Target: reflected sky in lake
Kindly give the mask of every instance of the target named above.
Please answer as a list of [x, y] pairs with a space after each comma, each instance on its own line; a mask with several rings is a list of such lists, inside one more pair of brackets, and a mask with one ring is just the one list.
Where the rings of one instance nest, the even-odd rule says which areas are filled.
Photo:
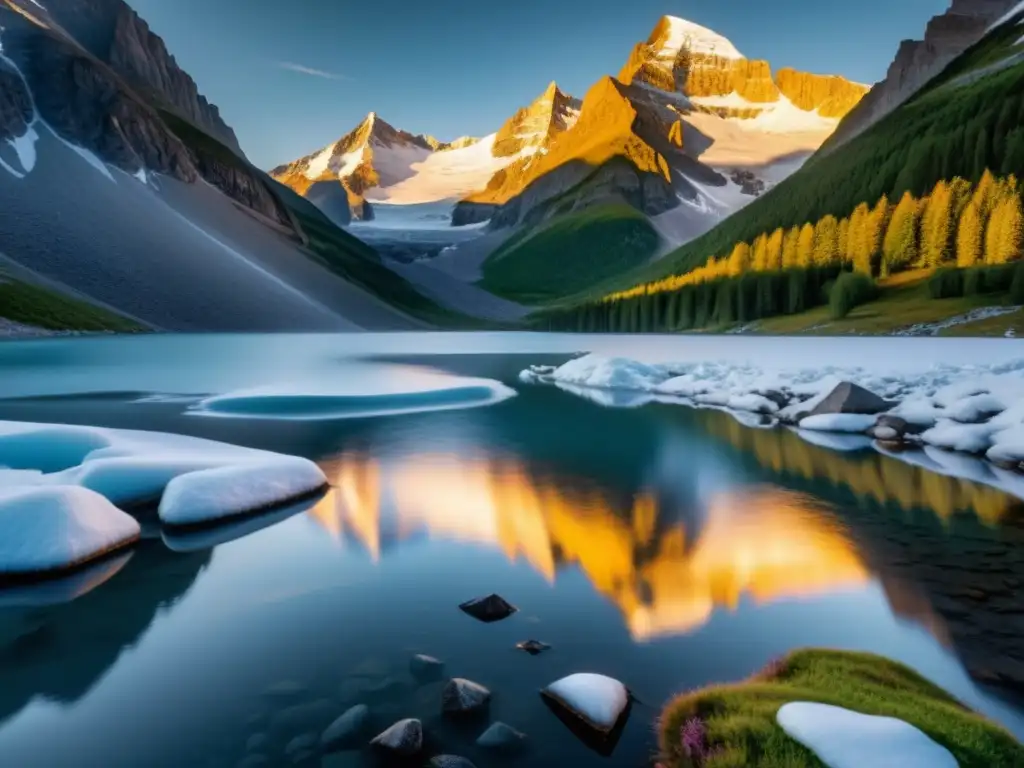
[[[235, 766], [253, 733], [267, 733], [276, 761], [290, 738], [317, 725], [280, 719], [288, 704], [267, 699], [266, 688], [285, 680], [300, 683], [299, 699], [336, 710], [367, 699], [381, 729], [400, 717], [421, 716], [437, 747], [492, 765], [467, 734], [442, 722], [437, 685], [417, 686], [408, 673], [408, 658], [421, 651], [444, 659], [449, 673], [482, 682], [496, 693], [492, 715], [529, 735], [533, 751], [503, 766], [644, 766], [654, 747], [651, 725], [659, 705], [674, 693], [711, 682], [741, 679], [792, 648], [815, 645], [872, 650], [904, 661], [1024, 737], [1024, 707], [1011, 698], [1024, 642], [1024, 617], [1013, 595], [1024, 580], [1024, 529], [1019, 501], [990, 487], [946, 477], [871, 451], [838, 452], [806, 443], [790, 431], [747, 429], [723, 413], [656, 404], [629, 411], [604, 408], [555, 389], [521, 388], [514, 380], [525, 359], [504, 355], [437, 357], [435, 368], [500, 379], [520, 391], [516, 397], [479, 409], [326, 422], [191, 418], [181, 404], [115, 396], [0, 402], [0, 418], [80, 422], [180, 432], [308, 455], [321, 463], [333, 486], [317, 501], [206, 540], [165, 538], [155, 529], [131, 556], [43, 590], [0, 595], [0, 756], [11, 765], [80, 766], [84, 754], [104, 766]], [[587, 669], [626, 681], [640, 700], [611, 759], [590, 751], [545, 709], [536, 690], [565, 674]], [[505, 622], [480, 625], [457, 610], [459, 602], [497, 591], [521, 609]], [[532, 637], [551, 644], [552, 650], [534, 658], [514, 649], [515, 643]], [[373, 765], [356, 751], [342, 765]]]

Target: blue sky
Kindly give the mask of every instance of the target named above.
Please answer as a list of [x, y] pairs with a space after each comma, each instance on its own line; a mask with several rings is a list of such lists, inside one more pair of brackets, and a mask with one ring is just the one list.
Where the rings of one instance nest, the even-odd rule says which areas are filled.
[[371, 110], [399, 128], [444, 139], [492, 133], [518, 107], [529, 103], [552, 80], [580, 98], [599, 76], [618, 73], [634, 43], [646, 38], [661, 15], [670, 14], [690, 19], [729, 37], [747, 57], [768, 59], [774, 67], [790, 66], [813, 72], [836, 73], [870, 84], [882, 78], [901, 38], [921, 38], [928, 18], [946, 9], [950, 0], [859, 0], [855, 3], [806, 0], [518, 0], [501, 4], [463, 0], [127, 0], [161, 37], [234, 129], [250, 159], [265, 169], [302, 156], [342, 136]]

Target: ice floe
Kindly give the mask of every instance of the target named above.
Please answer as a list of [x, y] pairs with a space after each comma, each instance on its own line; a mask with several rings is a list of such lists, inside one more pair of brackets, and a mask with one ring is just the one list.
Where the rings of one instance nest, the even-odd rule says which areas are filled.
[[47, 572], [74, 567], [135, 541], [140, 535], [140, 524], [122, 510], [145, 504], [157, 504], [161, 521], [170, 526], [195, 525], [220, 521], [283, 505], [326, 486], [326, 478], [316, 464], [306, 459], [173, 434], [79, 426], [0, 421], [0, 574]]
[[[886, 453], [888, 446], [873, 439], [911, 449], [928, 447], [956, 453], [945, 461], [926, 460], [932, 470], [989, 483], [1020, 496], [1024, 486], [1024, 426], [1024, 358], [989, 364], [937, 364], [914, 371], [904, 360], [898, 372], [886, 372], [879, 367], [800, 366], [769, 368], [739, 362], [646, 362], [589, 353], [556, 368], [538, 366], [522, 371], [519, 379], [525, 383], [550, 384], [609, 407], [632, 407], [658, 402], [725, 410], [747, 426], [790, 425], [806, 440], [838, 450], [859, 450], [870, 445]], [[890, 454], [913, 461], [914, 449]], [[984, 457], [1000, 466], [987, 468], [973, 457]]]
[[0, 577], [39, 575], [78, 566], [133, 543], [140, 536], [141, 528], [136, 520], [115, 507], [101, 495], [81, 487], [59, 486], [0, 488]]
[[950, 752], [913, 725], [896, 718], [867, 715], [831, 705], [807, 702], [790, 702], [779, 708], [776, 718], [779, 725], [788, 735], [812, 751], [828, 768], [861, 768], [868, 765], [874, 768], [958, 768], [958, 762]]
[[367, 381], [360, 379], [348, 384], [341, 382], [329, 387], [312, 388], [307, 385], [286, 386], [282, 385], [229, 392], [204, 399], [190, 412], [196, 415], [230, 417], [305, 420], [354, 418], [437, 410], [459, 409], [489, 405], [514, 396], [515, 391], [494, 380], [452, 376], [425, 370], [383, 366]]

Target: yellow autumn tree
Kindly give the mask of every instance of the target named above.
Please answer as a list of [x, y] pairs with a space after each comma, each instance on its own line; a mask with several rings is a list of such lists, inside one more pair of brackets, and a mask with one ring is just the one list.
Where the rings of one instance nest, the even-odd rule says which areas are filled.
[[1020, 257], [1022, 243], [1022, 217], [1020, 199], [1013, 193], [997, 204], [991, 213], [986, 233], [985, 261], [989, 264], [1005, 264]]
[[907, 268], [918, 261], [919, 254], [918, 222], [921, 209], [920, 202], [907, 190], [893, 212], [883, 243], [882, 276]]
[[878, 274], [880, 266], [884, 237], [889, 225], [893, 210], [887, 195], [883, 195], [871, 210], [865, 221], [860, 257], [862, 264], [856, 268], [868, 274]]
[[735, 276], [741, 275], [749, 270], [751, 265], [751, 250], [749, 245], [745, 242], [740, 242], [735, 245], [728, 261], [729, 265], [728, 270], [730, 275]]
[[848, 251], [848, 238], [850, 223], [849, 218], [844, 218], [839, 221], [838, 238], [838, 259], [844, 263], [849, 262]]
[[793, 227], [786, 231], [783, 241], [782, 260], [782, 265], [784, 269], [790, 269], [798, 266], [798, 246], [800, 234], [800, 227]]
[[763, 233], [754, 240], [752, 247], [752, 265], [755, 272], [767, 271], [767, 236]]
[[920, 261], [923, 266], [935, 267], [948, 260], [950, 256], [951, 237], [953, 230], [953, 201], [949, 184], [940, 180], [935, 186], [924, 207], [920, 230]]
[[956, 252], [957, 266], [963, 268], [975, 266], [981, 260], [982, 252], [983, 230], [980, 213], [977, 205], [973, 202], [969, 202], [961, 214], [957, 231], [957, 239]]
[[855, 269], [870, 274], [870, 262], [865, 255], [866, 251], [866, 233], [868, 222], [871, 212], [867, 203], [860, 203], [854, 210], [850, 218], [845, 259], [854, 265]]
[[796, 263], [798, 267], [809, 267], [813, 263], [815, 248], [815, 229], [810, 223], [806, 223], [800, 230], [798, 238], [797, 249], [797, 258]]
[[783, 245], [785, 233], [781, 227], [773, 231], [767, 241], [767, 269], [771, 271], [777, 271], [782, 269], [782, 264]]
[[817, 222], [814, 232], [814, 255], [813, 264], [820, 266], [827, 266], [839, 264], [838, 235], [838, 222], [835, 216], [830, 214], [823, 217]]

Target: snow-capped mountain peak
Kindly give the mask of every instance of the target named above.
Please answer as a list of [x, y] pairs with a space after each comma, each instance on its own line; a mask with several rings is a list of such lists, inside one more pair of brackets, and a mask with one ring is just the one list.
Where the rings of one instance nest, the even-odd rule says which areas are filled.
[[710, 55], [728, 59], [741, 59], [745, 58], [729, 39], [710, 29], [691, 21], [673, 16], [663, 16], [651, 37], [650, 44], [654, 46], [664, 58], [674, 58], [684, 46], [688, 47], [691, 53]]

